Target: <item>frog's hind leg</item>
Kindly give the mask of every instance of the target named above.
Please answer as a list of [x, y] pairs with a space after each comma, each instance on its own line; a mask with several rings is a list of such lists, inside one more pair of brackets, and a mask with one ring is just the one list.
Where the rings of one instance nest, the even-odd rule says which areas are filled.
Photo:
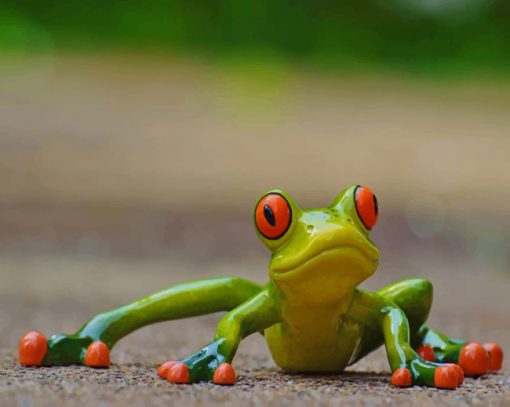
[[37, 366], [80, 364], [96, 367], [107, 367], [110, 363], [109, 353], [114, 344], [122, 338], [137, 329], [147, 325], [159, 322], [203, 315], [220, 311], [230, 311], [261, 291], [261, 286], [240, 278], [224, 277], [194, 281], [178, 285], [149, 296], [117, 309], [100, 314], [93, 318], [74, 334], [69, 335], [59, 334], [51, 336], [48, 340], [40, 333], [33, 331], [26, 334], [19, 343], [19, 360], [22, 365]]
[[480, 376], [490, 371], [496, 371], [502, 368], [503, 353], [501, 347], [495, 343], [487, 343], [483, 345], [479, 343], [449, 337], [428, 327], [425, 323], [431, 307], [433, 294], [432, 284], [428, 280], [420, 279], [410, 279], [401, 281], [383, 288], [377, 292], [391, 300], [403, 310], [409, 321], [411, 337], [410, 341], [412, 346], [421, 357], [428, 361], [444, 363], [456, 363], [460, 365], [466, 375]]
[[460, 365], [467, 376], [480, 376], [490, 372], [495, 372], [501, 369], [503, 358], [503, 352], [501, 346], [496, 343], [487, 343], [483, 344], [466, 340], [449, 337], [425, 325], [424, 324], [416, 336], [420, 344], [417, 346], [417, 352], [421, 357], [426, 359], [428, 357], [436, 361], [444, 363], [456, 363]]

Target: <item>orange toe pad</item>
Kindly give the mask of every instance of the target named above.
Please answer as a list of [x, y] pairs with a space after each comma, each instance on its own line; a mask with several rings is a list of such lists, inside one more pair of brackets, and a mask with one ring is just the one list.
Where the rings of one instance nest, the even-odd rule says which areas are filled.
[[168, 361], [164, 363], [158, 368], [157, 372], [158, 376], [165, 379], [167, 378], [168, 372], [172, 366], [173, 366], [178, 362], [171, 360], [173, 361]]
[[450, 389], [455, 389], [460, 383], [461, 378], [459, 376], [458, 369], [452, 364], [447, 364], [449, 365], [440, 366], [435, 369], [434, 376], [434, 384], [437, 388]]
[[459, 364], [463, 370], [465, 375], [475, 376], [479, 376], [487, 373], [489, 366], [489, 357], [488, 353], [484, 347], [479, 343], [474, 342], [470, 342], [463, 347], [460, 352], [459, 359]]
[[30, 331], [20, 340], [18, 349], [19, 353], [19, 360], [20, 364], [27, 366], [40, 366], [46, 354], [47, 350], [47, 341], [45, 337], [41, 333], [34, 331]]
[[496, 343], [485, 343], [484, 346], [485, 350], [488, 352], [489, 356], [489, 368], [488, 366], [489, 371], [498, 371], [502, 368], [503, 356], [503, 351], [500, 345]]
[[464, 372], [461, 367], [457, 364], [448, 364], [448, 365], [453, 367], [455, 370], [459, 379], [458, 382], [459, 386], [460, 385], [464, 383]]
[[434, 362], [435, 360], [435, 354], [433, 349], [431, 346], [424, 344], [419, 347], [416, 351], [421, 358], [427, 361]]
[[402, 387], [408, 387], [412, 385], [412, 377], [410, 372], [407, 368], [403, 367], [401, 367], [394, 371], [391, 378], [391, 383], [393, 386]]
[[109, 367], [110, 363], [109, 350], [107, 346], [101, 341], [94, 341], [88, 346], [85, 357], [85, 365], [92, 367]]
[[221, 363], [216, 369], [214, 373], [213, 382], [216, 384], [227, 385], [231, 385], [235, 384], [236, 380], [234, 369], [230, 363]]
[[182, 384], [189, 383], [189, 369], [187, 365], [181, 362], [176, 362], [168, 371], [167, 380], [173, 383], [177, 383]]

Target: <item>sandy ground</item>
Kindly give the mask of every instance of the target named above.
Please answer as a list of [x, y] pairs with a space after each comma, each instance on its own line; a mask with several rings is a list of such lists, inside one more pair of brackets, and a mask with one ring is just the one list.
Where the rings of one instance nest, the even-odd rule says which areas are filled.
[[[344, 403], [351, 405], [410, 405], [416, 403], [423, 405], [508, 405], [510, 401], [510, 364], [506, 360], [503, 372], [477, 379], [468, 378], [463, 386], [454, 392], [417, 387], [403, 390], [389, 387], [389, 372], [384, 350], [380, 349], [341, 375], [311, 377], [286, 374], [274, 366], [263, 338], [256, 334], [242, 343], [234, 363], [240, 381], [232, 388], [219, 387], [209, 384], [173, 385], [159, 379], [156, 374], [156, 367], [165, 360], [186, 356], [210, 341], [220, 314], [160, 324], [142, 329], [122, 340], [112, 352], [113, 367], [108, 370], [96, 370], [84, 367], [38, 368], [23, 368], [16, 364], [16, 341], [27, 329], [37, 329], [48, 335], [54, 332], [73, 332], [92, 315], [178, 282], [207, 275], [240, 275], [260, 282], [264, 281], [266, 256], [262, 251], [256, 255], [246, 252], [246, 258], [233, 260], [220, 255], [211, 261], [188, 258], [125, 258], [50, 255], [28, 256], [10, 254], [1, 256], [2, 282], [0, 295], [1, 329], [0, 399], [3, 405], [35, 406], [70, 405], [89, 406], [146, 405], [336, 405]], [[409, 276], [428, 276], [435, 284], [435, 302], [430, 320], [432, 325], [455, 336], [482, 340], [498, 340], [506, 350], [510, 348], [510, 332], [508, 321], [510, 279], [508, 275], [467, 264], [464, 259], [430, 247], [424, 247], [419, 258], [419, 248], [410, 246], [408, 251], [416, 257], [387, 258], [377, 274], [365, 285], [369, 288], [376, 288], [395, 280]]]
[[419, 276], [431, 279], [436, 289], [430, 324], [452, 335], [482, 341], [495, 340], [510, 350], [509, 248], [510, 180], [508, 176], [510, 86], [501, 83], [440, 83], [399, 78], [321, 76], [286, 66], [238, 66], [126, 56], [29, 56], [0, 60], [0, 406], [227, 405], [439, 405], [510, 405], [510, 364], [506, 360], [503, 373], [469, 380], [456, 392], [419, 388], [400, 390], [388, 387], [389, 371], [382, 349], [340, 375], [317, 377], [287, 375], [275, 367], [261, 335], [250, 337], [242, 344], [234, 363], [240, 382], [230, 389], [206, 384], [177, 386], [158, 379], [154, 369], [165, 360], [187, 356], [211, 340], [219, 314], [147, 327], [122, 340], [112, 352], [113, 367], [107, 371], [77, 367], [28, 369], [16, 365], [16, 342], [30, 328], [47, 334], [75, 331], [91, 316], [182, 281], [208, 276], [235, 275], [265, 282], [268, 256], [252, 231], [251, 212], [257, 196], [272, 186], [287, 189], [304, 207], [326, 205], [344, 186], [356, 182], [369, 184], [378, 192], [382, 218], [372, 236], [382, 251], [381, 269], [365, 286], [373, 290], [401, 278]]

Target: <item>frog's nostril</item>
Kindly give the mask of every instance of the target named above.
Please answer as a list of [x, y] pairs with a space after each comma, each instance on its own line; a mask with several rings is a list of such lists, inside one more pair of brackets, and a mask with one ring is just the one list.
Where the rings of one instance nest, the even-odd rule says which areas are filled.
[[307, 232], [309, 233], [313, 233], [314, 229], [314, 226], [312, 225], [308, 225], [307, 228]]

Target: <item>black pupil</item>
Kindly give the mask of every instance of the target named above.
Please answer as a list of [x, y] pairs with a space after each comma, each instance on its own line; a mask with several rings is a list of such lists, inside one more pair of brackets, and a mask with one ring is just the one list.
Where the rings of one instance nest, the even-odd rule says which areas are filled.
[[274, 213], [269, 205], [265, 204], [264, 207], [264, 215], [269, 224], [274, 227], [276, 224]]
[[373, 202], [375, 211], [375, 215], [378, 216], [378, 202], [376, 197], [374, 193], [373, 195]]

